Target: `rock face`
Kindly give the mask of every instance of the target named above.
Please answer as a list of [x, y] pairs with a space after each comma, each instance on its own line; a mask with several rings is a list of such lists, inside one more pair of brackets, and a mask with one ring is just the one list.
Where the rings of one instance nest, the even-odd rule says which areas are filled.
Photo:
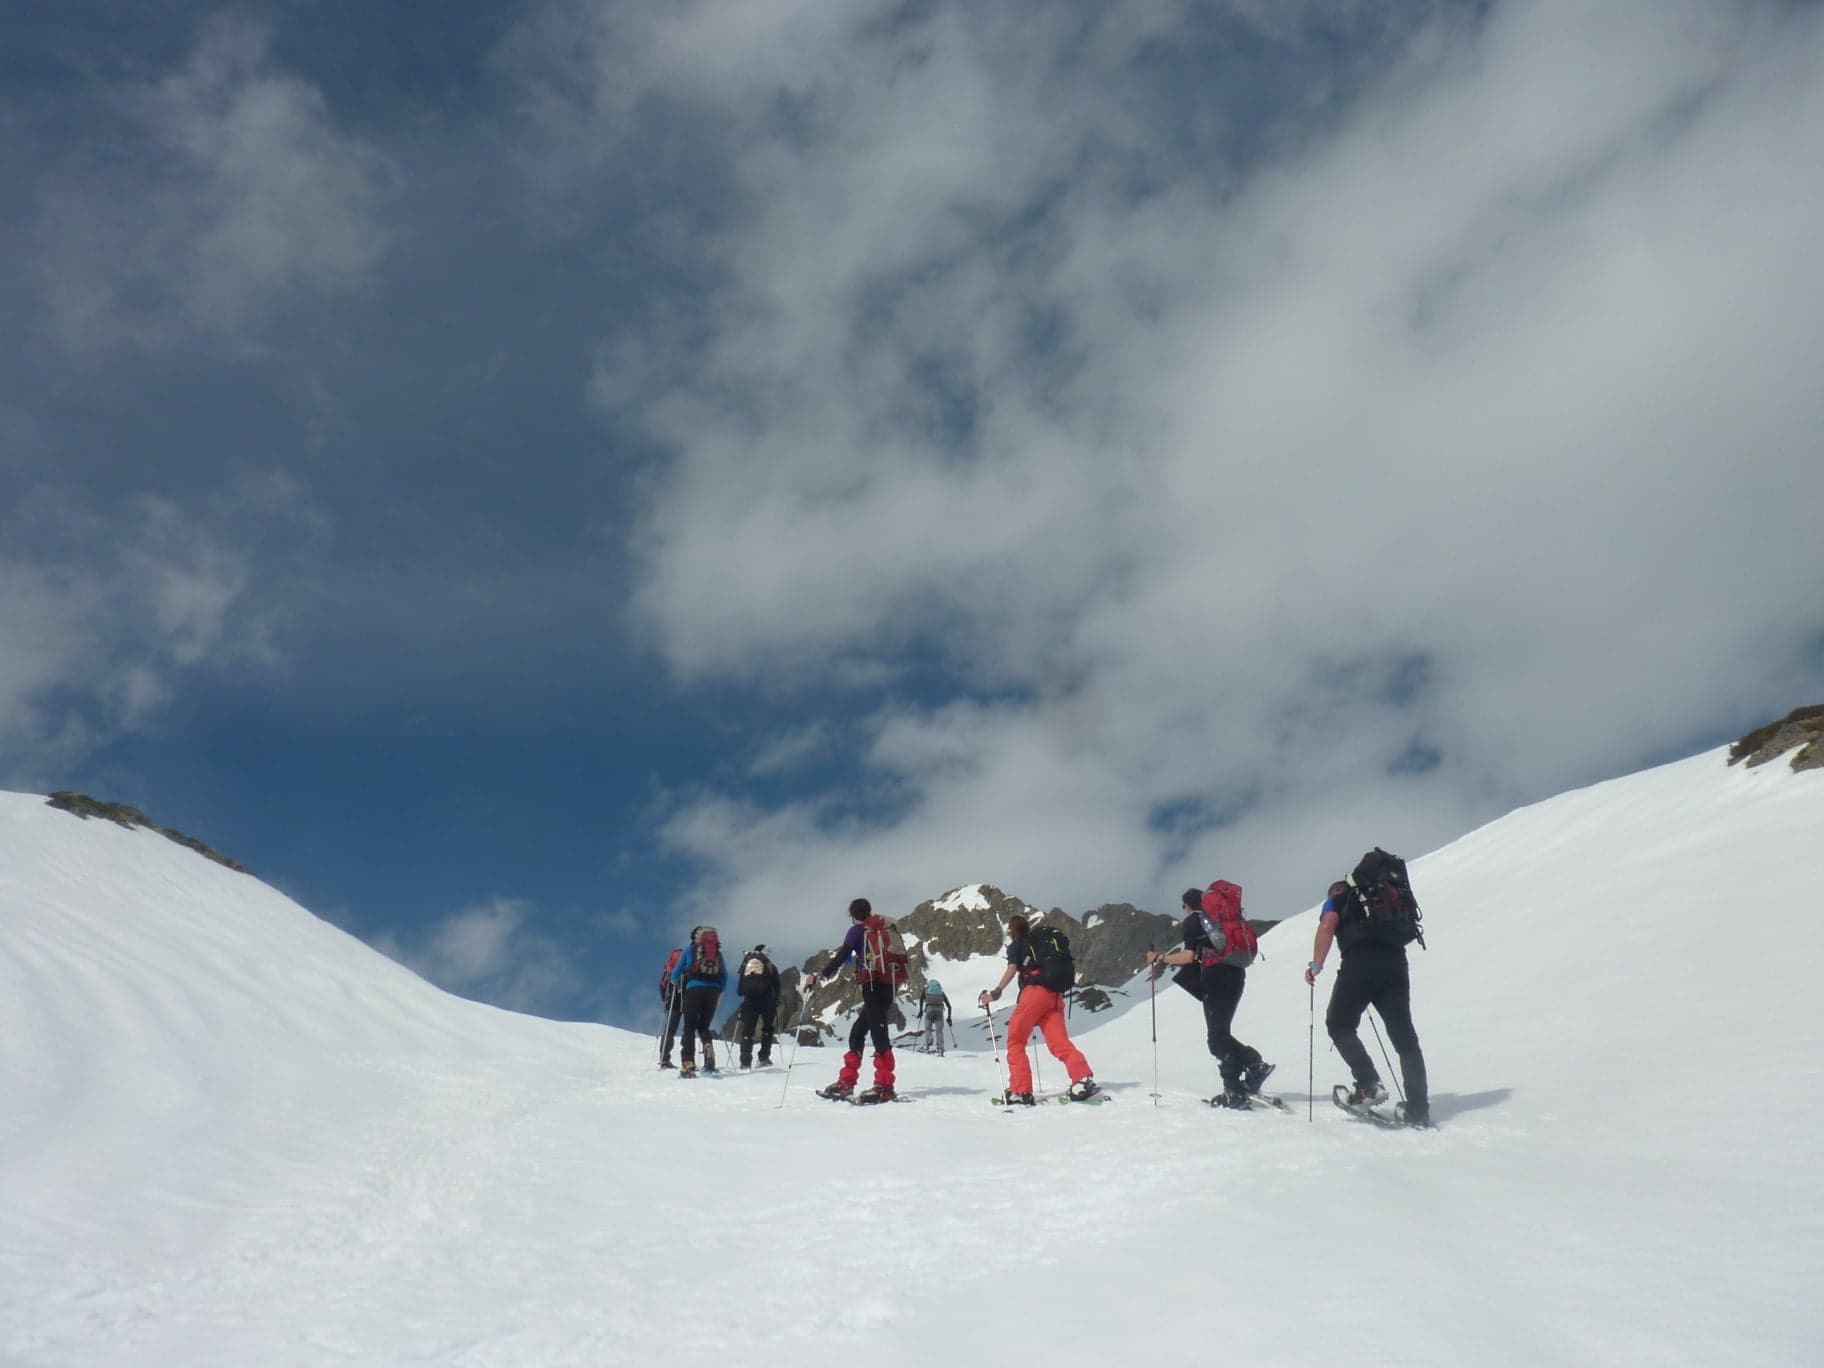
[[126, 805], [108, 802], [70, 791], [58, 791], [47, 796], [47, 805], [87, 820], [92, 817], [102, 818], [127, 828], [144, 827], [196, 852], [213, 861], [238, 872], [248, 872], [242, 865], [216, 851], [200, 841], [181, 832], [155, 823], [137, 809]]
[[1824, 767], [1824, 705], [1797, 708], [1784, 719], [1767, 724], [1748, 733], [1732, 745], [1728, 759], [1731, 765], [1743, 762], [1751, 769], [1795, 750], [1789, 765], [1795, 772]]
[[[908, 941], [912, 990], [921, 989], [932, 957], [953, 961], [999, 956], [1006, 943], [1006, 922], [1016, 914], [1060, 928], [1069, 940], [1076, 969], [1075, 1009], [1094, 1013], [1113, 1005], [1108, 989], [1124, 984], [1143, 968], [1149, 945], [1164, 950], [1178, 944], [1178, 917], [1144, 911], [1129, 904], [1105, 904], [1077, 918], [1057, 908], [1044, 911], [991, 885], [971, 885], [919, 904], [911, 912], [893, 919]], [[859, 986], [852, 973], [844, 973], [811, 993], [800, 1044], [835, 1043], [840, 1019], [859, 1005]], [[808, 957], [800, 967], [782, 970], [777, 1033], [787, 1040], [805, 1007], [802, 985], [805, 974], [822, 968], [834, 953], [833, 946]], [[895, 1034], [911, 1029], [902, 999], [895, 1000], [892, 1023]], [[724, 1027], [725, 1036], [733, 1033], [732, 1023]], [[1272, 923], [1255, 922], [1262, 931]]]

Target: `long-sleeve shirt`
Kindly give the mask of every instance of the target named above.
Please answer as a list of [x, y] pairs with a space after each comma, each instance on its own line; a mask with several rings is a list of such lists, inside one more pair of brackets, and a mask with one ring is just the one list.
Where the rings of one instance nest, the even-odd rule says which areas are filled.
[[862, 923], [857, 922], [852, 924], [840, 947], [820, 973], [818, 978], [828, 978], [839, 970], [843, 963], [853, 957], [858, 967], [862, 964], [864, 928]]

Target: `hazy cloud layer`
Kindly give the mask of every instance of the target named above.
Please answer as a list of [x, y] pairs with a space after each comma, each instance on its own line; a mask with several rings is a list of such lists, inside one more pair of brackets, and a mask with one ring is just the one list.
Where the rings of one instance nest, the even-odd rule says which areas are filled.
[[439, 922], [405, 935], [384, 934], [376, 940], [376, 947], [432, 983], [452, 992], [521, 1011], [547, 1010], [571, 999], [581, 985], [569, 953], [562, 944], [532, 927], [530, 906], [516, 899], [496, 898], [453, 912]]
[[[1824, 278], [1816, 268], [1824, 185], [1813, 144], [1824, 119], [1824, 36], [1816, 10], [1769, 6], [1523, 3], [1414, 31], [1408, 51], [1345, 114], [1274, 156], [1174, 162], [1223, 141], [1160, 152], [1159, 110], [1134, 97], [1135, 67], [1189, 14], [1001, 26], [961, 7], [935, 7], [893, 28], [829, 6], [773, 6], [761, 35], [693, 6], [602, 54], [576, 125], [612, 134], [646, 98], [688, 99], [725, 133], [736, 221], [715, 260], [723, 281], [709, 334], [645, 340], [654, 373], [635, 382], [606, 365], [599, 386], [663, 398], [643, 415], [673, 455], [644, 523], [640, 609], [665, 655], [682, 674], [789, 684], [935, 656], [965, 698], [985, 685], [1018, 701], [937, 702], [887, 686], [853, 782], [781, 807], [712, 792], [678, 810], [668, 834], [768, 916], [870, 890], [899, 902], [989, 876], [1042, 900], [1137, 896], [1226, 869], [1289, 912], [1351, 851], [1374, 841], [1419, 848], [1518, 801], [1641, 762], [1724, 715], [1783, 708], [1816, 672], [1824, 392], [1806, 378], [1824, 338]], [[849, 815], [871, 784], [897, 790], [885, 821]]]

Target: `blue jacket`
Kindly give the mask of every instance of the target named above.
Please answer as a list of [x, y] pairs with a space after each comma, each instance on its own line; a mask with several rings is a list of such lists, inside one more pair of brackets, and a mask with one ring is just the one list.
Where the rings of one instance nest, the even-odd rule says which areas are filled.
[[695, 987], [712, 987], [720, 991], [725, 988], [727, 980], [726, 955], [718, 954], [718, 971], [712, 976], [690, 973], [695, 956], [687, 946], [686, 955], [681, 958], [672, 975], [673, 981], [687, 989]]

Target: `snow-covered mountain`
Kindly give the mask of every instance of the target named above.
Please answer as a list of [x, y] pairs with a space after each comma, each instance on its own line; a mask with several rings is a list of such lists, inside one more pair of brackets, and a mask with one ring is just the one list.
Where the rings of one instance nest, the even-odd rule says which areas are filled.
[[10, 1366], [288, 1365], [919, 1364], [1019, 1359], [1102, 1365], [1205, 1354], [1252, 1365], [1800, 1365], [1824, 1361], [1824, 1314], [1812, 1297], [1824, 1258], [1813, 966], [1823, 945], [1824, 772], [1731, 766], [1719, 750], [1522, 809], [1412, 863], [1432, 948], [1414, 956], [1415, 1013], [1433, 1075], [1436, 1132], [1381, 1132], [1307, 1099], [1307, 1040], [1317, 1094], [1344, 1076], [1301, 979], [1314, 913], [1271, 930], [1236, 1027], [1275, 1061], [1294, 1114], [1213, 1112], [1197, 1101], [1216, 1085], [1194, 1002], [1136, 980], [1124, 1007], [1074, 1023], [1111, 1105], [1006, 1114], [985, 1104], [1005, 1066], [981, 1050], [900, 1058], [908, 1105], [850, 1109], [812, 1096], [834, 1067], [831, 1051], [799, 1049], [794, 1069], [683, 1083], [654, 1069], [654, 1041], [615, 1029], [518, 1017], [442, 994], [270, 889], [149, 831], [78, 819], [28, 795], [0, 795], [0, 1362]]

